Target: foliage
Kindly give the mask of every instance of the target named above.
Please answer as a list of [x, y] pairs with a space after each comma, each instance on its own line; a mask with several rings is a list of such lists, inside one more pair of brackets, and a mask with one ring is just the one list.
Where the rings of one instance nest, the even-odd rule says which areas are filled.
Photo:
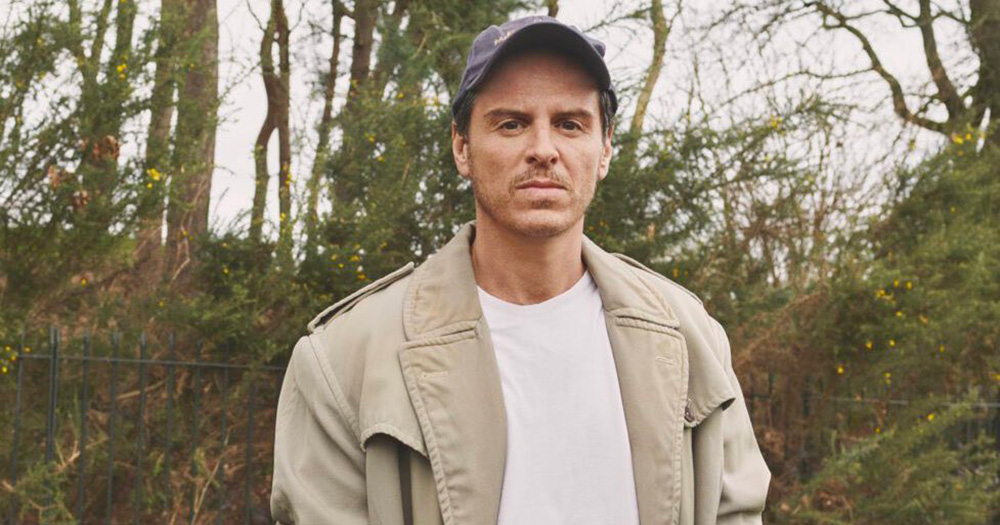
[[[953, 135], [941, 150], [909, 154], [883, 182], [839, 167], [848, 112], [820, 90], [790, 95], [740, 116], [691, 115], [635, 131], [618, 122], [610, 175], [600, 184], [585, 223], [585, 233], [608, 250], [626, 253], [695, 291], [727, 329], [744, 392], [758, 401], [750, 413], [774, 478], [769, 516], [778, 522], [857, 523], [982, 522], [996, 506], [998, 460], [985, 439], [962, 440], [962, 429], [984, 416], [965, 405], [943, 410], [949, 399], [993, 396], [1000, 384], [1000, 175], [1000, 155], [976, 129]], [[274, 240], [255, 240], [237, 229], [196, 232], [182, 244], [198, 257], [183, 283], [169, 272], [146, 279], [139, 272], [146, 216], [153, 215], [153, 236], [174, 176], [196, 167], [169, 138], [158, 163], [138, 155], [152, 140], [133, 132], [164, 107], [154, 93], [161, 64], [183, 66], [198, 49], [198, 37], [171, 48], [156, 40], [167, 19], [125, 26], [129, 7], [114, 7], [115, 18], [91, 2], [73, 16], [54, 2], [29, 2], [0, 37], [0, 317], [0, 365], [13, 372], [19, 335], [53, 321], [65, 326], [68, 340], [89, 330], [122, 332], [130, 342], [142, 330], [161, 354], [170, 331], [179, 328], [178, 357], [192, 359], [196, 340], [218, 349], [237, 348], [234, 361], [254, 367], [283, 364], [312, 314], [405, 263], [425, 260], [475, 213], [470, 185], [455, 172], [451, 154], [449, 100], [459, 81], [465, 52], [478, 29], [536, 5], [509, 0], [447, 2], [353, 3], [351, 10], [375, 9], [377, 42], [371, 66], [339, 109], [328, 151], [316, 152], [329, 210], [318, 214], [315, 233], [296, 243], [296, 258], [278, 257]], [[40, 504], [33, 496], [66, 485], [65, 475], [47, 468], [33, 449], [17, 487], [4, 487], [24, 510]], [[220, 450], [195, 449], [195, 485], [209, 487], [220, 464]], [[90, 53], [128, 28], [132, 49]], [[165, 395], [150, 401], [148, 420], [163, 423]], [[158, 475], [166, 456], [149, 449], [143, 461]], [[253, 377], [236, 386], [234, 398], [244, 402], [255, 388]], [[52, 502], [53, 520], [66, 518], [64, 493]], [[297, 216], [281, 216], [292, 232], [312, 210], [298, 210]], [[623, 80], [619, 98], [627, 102], [637, 89]], [[240, 429], [269, 436], [269, 411], [259, 428]], [[184, 66], [166, 80], [182, 85]], [[173, 484], [179, 488], [189, 481], [176, 469]], [[133, 421], [121, 423], [122, 433], [136, 432]], [[179, 98], [169, 111], [192, 108]], [[628, 20], [645, 21], [642, 8]], [[221, 393], [218, 380], [204, 392]], [[134, 387], [134, 372], [121, 379]]]
[[971, 405], [974, 399], [940, 410], [932, 403], [922, 403], [906, 411], [901, 425], [863, 439], [828, 460], [822, 469], [797, 493], [778, 504], [778, 512], [773, 513], [775, 523], [849, 523], [865, 524], [896, 523], [918, 524], [925, 523], [979, 524], [986, 522], [1000, 502], [996, 476], [1000, 463], [993, 440], [981, 435], [975, 440], [956, 443], [956, 437], [965, 433], [965, 427], [984, 415], [974, 413]]

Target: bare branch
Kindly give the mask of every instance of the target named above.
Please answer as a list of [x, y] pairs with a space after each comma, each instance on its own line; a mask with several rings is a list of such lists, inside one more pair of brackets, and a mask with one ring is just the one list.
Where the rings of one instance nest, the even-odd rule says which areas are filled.
[[681, 5], [679, 1], [677, 11], [668, 23], [663, 12], [662, 0], [653, 0], [650, 10], [650, 15], [654, 33], [653, 58], [641, 91], [637, 100], [637, 104], [630, 128], [630, 133], [636, 136], [641, 132], [647, 109], [653, 91], [661, 73], [667, 40], [674, 22], [681, 12]]
[[[871, 62], [871, 70], [877, 73], [888, 85], [890, 89], [895, 113], [906, 122], [936, 132], [947, 134], [948, 130], [948, 124], [926, 118], [911, 112], [907, 105], [904, 92], [898, 79], [885, 68], [867, 36], [856, 27], [850, 24], [847, 17], [822, 2], [816, 2], [811, 4], [824, 16], [823, 27], [829, 29], [844, 29], [854, 36], [861, 45], [864, 52]], [[831, 18], [837, 22], [831, 25], [827, 22], [826, 18]]]
[[938, 95], [948, 111], [949, 121], [954, 122], [960, 119], [964, 111], [964, 106], [942, 62], [938, 51], [931, 12], [930, 0], [919, 0], [920, 12], [918, 20], [928, 67], [932, 78], [937, 88]]

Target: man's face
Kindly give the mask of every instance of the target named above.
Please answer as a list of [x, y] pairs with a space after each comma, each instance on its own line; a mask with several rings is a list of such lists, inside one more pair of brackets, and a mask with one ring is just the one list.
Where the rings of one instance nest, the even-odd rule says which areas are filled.
[[612, 151], [610, 139], [602, 134], [597, 89], [594, 79], [582, 66], [560, 55], [542, 52], [529, 52], [506, 59], [477, 90], [467, 138], [460, 136], [453, 127], [453, 152], [459, 173], [472, 181], [480, 222], [487, 221], [514, 234], [534, 238], [554, 236], [576, 226], [582, 231], [583, 214], [594, 197], [597, 182], [606, 176]]

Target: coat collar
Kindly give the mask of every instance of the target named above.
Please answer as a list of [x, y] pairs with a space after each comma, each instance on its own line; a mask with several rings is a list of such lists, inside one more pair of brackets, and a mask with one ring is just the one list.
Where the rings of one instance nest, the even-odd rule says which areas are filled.
[[[480, 306], [469, 250], [476, 231], [470, 222], [446, 245], [414, 272], [405, 296], [403, 318], [406, 341], [398, 354], [408, 393], [423, 434], [436, 483], [444, 522], [458, 524], [494, 522], [498, 514], [506, 454], [506, 416], [498, 368], [488, 328]], [[675, 523], [679, 512], [682, 441], [689, 392], [688, 377], [709, 377], [712, 396], [728, 388], [727, 379], [712, 367], [701, 366], [707, 351], [702, 337], [693, 353], [687, 344], [677, 316], [666, 298], [638, 275], [641, 271], [605, 252], [585, 237], [581, 257], [599, 288], [618, 376], [631, 450], [640, 521], [645, 524]]]
[[[407, 339], [414, 340], [437, 334], [445, 334], [470, 329], [483, 317], [469, 251], [475, 236], [474, 221], [464, 225], [454, 238], [416, 270], [405, 299], [404, 326]], [[631, 271], [625, 270], [626, 264], [599, 247], [588, 238], [584, 236], [582, 250], [584, 263], [598, 287], [606, 311], [615, 315], [640, 319], [677, 328], [679, 324], [673, 310]]]

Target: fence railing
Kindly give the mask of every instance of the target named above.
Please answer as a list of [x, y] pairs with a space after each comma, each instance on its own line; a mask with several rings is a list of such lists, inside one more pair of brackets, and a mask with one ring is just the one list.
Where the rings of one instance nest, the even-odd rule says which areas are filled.
[[[768, 428], [780, 428], [786, 430], [794, 426], [793, 420], [797, 420], [801, 426], [834, 430], [843, 434], [856, 436], [866, 429], [874, 433], [878, 433], [901, 424], [900, 415], [917, 402], [901, 396], [886, 384], [880, 388], [869, 388], [837, 394], [824, 393], [825, 389], [808, 378], [802, 381], [795, 395], [778, 395], [776, 384], [782, 381], [773, 373], [769, 373], [763, 378], [751, 376], [742, 384], [749, 414], [758, 433]], [[958, 400], [941, 397], [930, 403], [925, 398], [919, 401], [921, 407], [932, 410], [924, 416], [933, 418], [933, 410], [943, 411], [958, 406], [970, 409], [973, 413], [963, 420], [960, 431], [951, 436], [953, 445], [959, 446], [971, 444], [984, 434], [992, 439], [996, 450], [1000, 454], [1000, 385], [976, 389], [974, 397]], [[786, 458], [796, 458], [795, 476], [803, 483], [814, 474], [813, 470], [825, 457], [817, 457], [817, 453], [830, 454], [829, 443], [814, 443], [815, 431], [798, 432], [798, 442], [783, 441], [781, 455]], [[821, 404], [832, 404], [838, 407], [835, 413], [839, 416], [836, 421], [819, 421], [816, 408]], [[1000, 513], [990, 522], [1000, 525]], [[775, 412], [782, 412], [776, 419]], [[778, 399], [781, 406], [775, 406]]]
[[267, 500], [270, 487], [271, 454], [273, 449], [273, 418], [284, 367], [235, 362], [232, 343], [185, 342], [182, 353], [174, 332], [154, 344], [145, 332], [129, 342], [116, 333], [103, 342], [85, 335], [73, 345], [63, 345], [59, 331], [50, 327], [46, 348], [39, 353], [22, 341], [11, 358], [13, 381], [0, 381], [0, 397], [8, 407], [0, 418], [10, 456], [2, 491], [9, 502], [0, 516], [7, 524], [21, 521], [100, 523], [248, 523], [270, 522]]
[[[7, 406], [0, 414], [0, 449], [9, 452], [6, 479], [0, 480], [0, 519], [9, 524], [24, 522], [79, 523], [271, 523], [268, 501], [272, 463], [274, 412], [285, 367], [253, 364], [232, 342], [180, 341], [173, 331], [154, 337], [142, 332], [130, 338], [115, 334], [102, 340], [86, 334], [65, 345], [58, 330], [51, 328], [42, 352], [25, 344], [23, 335], [9, 361], [11, 377], [0, 379], [0, 402]], [[886, 426], [894, 409], [911, 401], [891, 397], [887, 391], [880, 397], [823, 395], [811, 387], [803, 389], [799, 400], [776, 396], [774, 374], [770, 374], [763, 389], [752, 377], [743, 385], [749, 411], [758, 432], [774, 424], [775, 400], [780, 398], [791, 417], [810, 421], [816, 403], [836, 403], [847, 411], [847, 428], [872, 415], [875, 406]], [[967, 425], [968, 440], [985, 432], [1000, 438], [1000, 398], [993, 402], [983, 397], [975, 407], [980, 414]], [[784, 457], [798, 457], [800, 479], [809, 478], [815, 445], [807, 439], [792, 445], [785, 441]]]

